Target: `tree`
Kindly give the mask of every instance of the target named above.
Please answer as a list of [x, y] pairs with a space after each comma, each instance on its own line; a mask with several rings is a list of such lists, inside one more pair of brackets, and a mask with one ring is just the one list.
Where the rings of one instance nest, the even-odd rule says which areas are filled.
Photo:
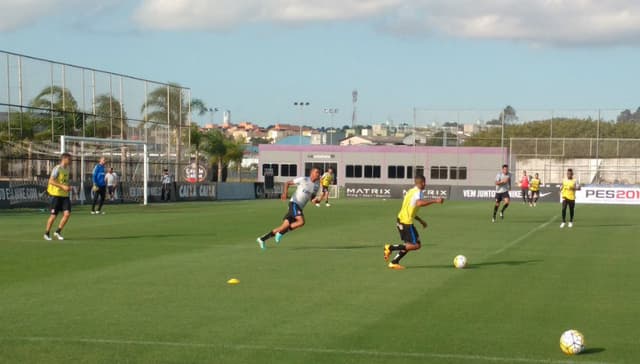
[[[171, 128], [173, 128], [174, 138], [176, 142], [176, 157], [179, 162], [181, 154], [182, 128], [189, 124], [189, 105], [188, 98], [183, 94], [183, 90], [178, 83], [169, 83], [168, 85], [160, 86], [150, 92], [147, 96], [147, 102], [141, 106], [141, 113], [146, 116], [145, 120], [158, 123], [166, 124]], [[199, 104], [201, 100], [195, 99]], [[167, 156], [168, 161], [170, 156]]]
[[200, 182], [199, 181], [199, 169], [200, 153], [204, 144], [204, 139], [203, 134], [200, 130], [196, 124], [192, 123], [190, 129], [190, 145], [192, 150], [195, 154], [196, 174], [196, 183]]
[[44, 139], [53, 138], [53, 135], [64, 135], [73, 134], [73, 132], [82, 129], [82, 119], [78, 113], [78, 107], [77, 102], [68, 89], [57, 86], [47, 86], [32, 100], [30, 106], [42, 110], [37, 114], [42, 116], [42, 111], [48, 111], [52, 113], [53, 119], [46, 120], [42, 117], [38, 117], [36, 123], [42, 126], [53, 120], [53, 126], [40, 132], [36, 136], [37, 139]]
[[244, 148], [243, 143], [235, 140], [225, 135], [219, 130], [209, 130], [204, 136], [204, 140], [202, 149], [210, 158], [210, 162], [217, 165], [217, 181], [222, 182], [223, 180], [223, 169], [231, 162], [236, 162], [239, 167], [243, 158]]
[[126, 139], [127, 121], [127, 117], [120, 102], [108, 94], [100, 94], [95, 99], [95, 115], [90, 116], [85, 128], [85, 136], [104, 138], [117, 138]]
[[229, 164], [232, 161], [237, 168], [238, 175], [241, 181], [241, 166], [242, 160], [244, 156], [244, 144], [239, 141], [228, 138], [226, 141], [226, 152], [224, 158], [225, 165]]

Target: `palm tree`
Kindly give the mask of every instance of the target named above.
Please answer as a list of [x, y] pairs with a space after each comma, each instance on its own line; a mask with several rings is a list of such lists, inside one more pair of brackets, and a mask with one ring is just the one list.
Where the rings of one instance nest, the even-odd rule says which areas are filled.
[[190, 129], [190, 145], [192, 150], [195, 154], [196, 179], [196, 183], [200, 182], [199, 181], [199, 169], [200, 153], [203, 149], [205, 139], [203, 134], [195, 123], [192, 123]]
[[218, 181], [220, 182], [222, 179], [222, 175], [223, 161], [224, 157], [227, 152], [227, 143], [225, 142], [226, 136], [219, 130], [209, 130], [204, 136], [204, 141], [202, 149], [209, 157], [212, 164], [217, 164]]
[[[82, 119], [78, 113], [78, 106], [77, 102], [68, 89], [57, 86], [47, 86], [37, 95], [30, 105], [31, 107], [51, 112], [53, 117], [62, 118], [62, 123], [53, 122], [53, 130], [42, 132], [38, 134], [38, 138], [52, 137], [56, 134], [60, 135], [69, 134], [76, 130], [81, 130], [82, 126]], [[38, 122], [44, 124], [46, 121], [40, 117]]]
[[118, 100], [107, 94], [103, 94], [95, 97], [95, 115], [91, 116], [85, 128], [85, 135], [90, 136], [104, 138], [109, 138], [116, 137], [122, 139], [126, 138], [127, 119], [126, 114], [122, 108], [122, 104]]
[[226, 140], [226, 152], [224, 157], [226, 164], [233, 162], [237, 169], [239, 179], [241, 182], [241, 165], [244, 154], [244, 143], [230, 138]]

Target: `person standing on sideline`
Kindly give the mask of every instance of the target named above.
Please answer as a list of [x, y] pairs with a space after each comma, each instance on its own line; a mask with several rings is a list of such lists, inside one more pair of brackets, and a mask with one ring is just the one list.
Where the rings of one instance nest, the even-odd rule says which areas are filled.
[[496, 215], [499, 208], [501, 202], [504, 201], [504, 204], [500, 212], [500, 218], [504, 220], [504, 211], [508, 208], [510, 201], [509, 191], [511, 187], [511, 175], [508, 169], [508, 164], [503, 164], [501, 172], [496, 175], [495, 183], [496, 187], [495, 202], [493, 213], [492, 222], [496, 222]]
[[115, 198], [115, 193], [117, 188], [118, 178], [117, 174], [114, 172], [112, 167], [110, 167], [106, 176], [107, 189], [109, 196], [109, 198], [112, 202]]
[[420, 175], [414, 178], [415, 186], [406, 193], [403, 201], [401, 209], [397, 216], [397, 222], [396, 226], [400, 234], [400, 238], [404, 243], [392, 245], [387, 243], [384, 247], [384, 258], [387, 262], [392, 251], [399, 251], [394, 258], [387, 266], [391, 269], [404, 269], [406, 268], [398, 263], [409, 251], [421, 249], [421, 243], [418, 232], [413, 224], [414, 219], [420, 222], [424, 229], [428, 223], [416, 215], [420, 208], [426, 206], [436, 203], [442, 204], [445, 200], [441, 198], [434, 200], [424, 200], [425, 177]]
[[51, 241], [50, 231], [57, 216], [62, 210], [63, 216], [54, 235], [58, 240], [64, 240], [62, 234], [62, 230], [70, 218], [71, 210], [71, 205], [69, 195], [71, 188], [69, 184], [69, 175], [68, 167], [71, 161], [71, 156], [68, 152], [61, 155], [61, 162], [53, 168], [48, 182], [47, 191], [50, 197], [50, 215], [47, 221], [44, 236], [44, 240]]
[[527, 174], [526, 170], [524, 170], [519, 185], [520, 185], [522, 198], [525, 205], [529, 202], [530, 202], [529, 193], [529, 185], [530, 185], [529, 181], [529, 177]]
[[530, 183], [529, 191], [530, 189], [530, 206], [534, 206], [535, 207], [540, 196], [540, 189], [541, 181], [537, 172], [534, 176], [531, 180]]
[[322, 194], [319, 199], [315, 206], [319, 207], [322, 201], [322, 200], [326, 198], [326, 207], [330, 207], [329, 198], [329, 190], [330, 186], [333, 182], [334, 177], [333, 176], [333, 168], [328, 168], [326, 172], [322, 176], [320, 179], [321, 188], [322, 190]]
[[165, 168], [163, 171], [163, 175], [161, 179], [162, 185], [161, 200], [166, 201], [170, 201], [171, 195], [171, 190], [172, 178], [170, 174], [169, 173], [168, 169]]
[[299, 177], [285, 183], [282, 196], [282, 200], [286, 200], [289, 186], [293, 185], [297, 185], [296, 190], [290, 200], [287, 214], [285, 215], [281, 225], [271, 230], [262, 236], [257, 238], [256, 241], [262, 250], [266, 250], [266, 242], [270, 237], [275, 237], [275, 242], [279, 243], [284, 235], [289, 231], [301, 228], [305, 223], [303, 209], [307, 203], [312, 199], [315, 204], [319, 201], [315, 197], [319, 190], [318, 180], [320, 179], [320, 172], [318, 168], [313, 168], [310, 173], [310, 177]]
[[580, 190], [580, 186], [574, 178], [573, 180], [573, 171], [570, 167], [567, 171], [567, 177], [563, 179], [561, 192], [562, 204], [562, 222], [559, 228], [564, 228], [566, 224], [566, 213], [567, 207], [569, 207], [570, 219], [568, 225], [569, 229], [573, 227], [574, 214], [575, 206], [575, 191]]
[[[93, 199], [91, 214], [103, 214], [102, 209], [106, 195], [106, 185], [107, 183], [105, 170], [106, 158], [104, 157], [100, 157], [99, 162], [93, 169], [92, 178], [93, 185], [92, 190], [94, 194]], [[99, 205], [97, 211], [95, 208], [99, 198], [100, 200]]]

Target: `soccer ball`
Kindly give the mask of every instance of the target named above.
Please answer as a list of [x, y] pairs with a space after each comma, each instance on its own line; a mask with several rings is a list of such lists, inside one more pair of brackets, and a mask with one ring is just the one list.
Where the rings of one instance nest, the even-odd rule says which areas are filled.
[[455, 267], [456, 268], [461, 269], [466, 267], [467, 263], [467, 259], [465, 256], [461, 255], [458, 255], [454, 258], [453, 263]]
[[564, 332], [560, 338], [560, 347], [563, 352], [568, 355], [573, 355], [578, 354], [583, 351], [585, 343], [583, 334], [576, 330], [571, 329]]

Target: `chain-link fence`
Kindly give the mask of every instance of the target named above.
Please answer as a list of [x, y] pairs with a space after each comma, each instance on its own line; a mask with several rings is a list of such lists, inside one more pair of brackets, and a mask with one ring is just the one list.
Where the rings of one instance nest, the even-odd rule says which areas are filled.
[[[175, 176], [190, 162], [189, 128], [191, 111], [191, 95], [189, 89], [173, 84], [169, 84], [7, 52], [0, 51], [0, 179], [11, 180], [31, 180], [47, 175], [58, 159], [59, 137], [64, 135], [146, 141], [148, 147], [152, 179], [155, 169], [169, 168]], [[115, 165], [125, 165], [125, 153], [111, 153]]]

